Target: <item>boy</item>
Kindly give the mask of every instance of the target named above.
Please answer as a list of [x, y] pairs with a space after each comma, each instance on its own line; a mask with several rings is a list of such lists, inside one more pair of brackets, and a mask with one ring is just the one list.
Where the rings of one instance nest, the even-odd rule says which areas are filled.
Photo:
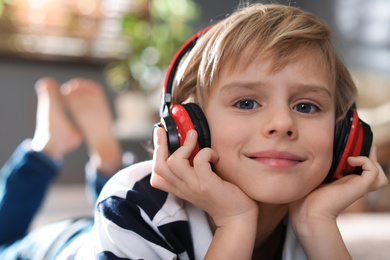
[[330, 28], [310, 14], [289, 6], [254, 4], [238, 11], [215, 25], [201, 37], [180, 67], [171, 105], [193, 102], [201, 107], [209, 124], [212, 148], [203, 148], [192, 160], [191, 155], [196, 146], [197, 134], [193, 129], [189, 131], [183, 145], [173, 153], [169, 155], [167, 137], [163, 128], [155, 130], [155, 146], [153, 162], [145, 162], [123, 170], [113, 177], [102, 191], [97, 206], [94, 229], [96, 257], [100, 259], [344, 259], [350, 258], [336, 224], [336, 217], [344, 209], [367, 192], [384, 186], [388, 182], [372, 150], [369, 157], [350, 157], [347, 162], [352, 166], [362, 166], [362, 175], [349, 175], [329, 184], [322, 185], [331, 167], [335, 126], [355, 101], [356, 89], [347, 70], [335, 53]]

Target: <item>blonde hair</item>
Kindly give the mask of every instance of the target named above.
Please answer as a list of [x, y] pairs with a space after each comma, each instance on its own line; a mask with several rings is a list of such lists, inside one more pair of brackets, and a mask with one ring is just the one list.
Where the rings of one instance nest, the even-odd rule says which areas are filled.
[[334, 84], [335, 94], [336, 120], [341, 119], [352, 105], [357, 95], [357, 89], [347, 69], [337, 54], [332, 42], [334, 39], [332, 31], [323, 21], [311, 14], [294, 7], [279, 5], [273, 5], [253, 4], [238, 10], [228, 17], [215, 25], [201, 37], [186, 59], [178, 72], [172, 104], [179, 104], [191, 99], [202, 107], [206, 105], [215, 83], [222, 68], [234, 69], [234, 61], [241, 60], [245, 61], [244, 66], [249, 64], [255, 57], [272, 58], [271, 71], [276, 72], [300, 55], [310, 50], [319, 51], [322, 61], [330, 75], [330, 82]]

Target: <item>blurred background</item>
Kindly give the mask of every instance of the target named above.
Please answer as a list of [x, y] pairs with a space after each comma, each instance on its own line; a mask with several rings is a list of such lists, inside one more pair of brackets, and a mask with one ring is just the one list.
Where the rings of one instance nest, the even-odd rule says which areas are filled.
[[[166, 69], [174, 53], [187, 38], [213, 21], [222, 19], [238, 6], [240, 0], [12, 0], [0, 0], [0, 164], [4, 164], [16, 146], [24, 139], [33, 135], [35, 123], [36, 97], [33, 84], [41, 77], [50, 76], [62, 83], [74, 77], [90, 78], [103, 85], [116, 119], [115, 131], [124, 149], [134, 151], [138, 160], [149, 159], [150, 155], [145, 148], [151, 136], [152, 125], [158, 120], [159, 95]], [[338, 37], [339, 50], [355, 78], [360, 94], [357, 103], [361, 117], [370, 124], [374, 132], [374, 143], [378, 146], [380, 163], [387, 172], [390, 164], [390, 0], [330, 0], [326, 1], [296, 0], [275, 2], [300, 7], [321, 17], [334, 29]], [[83, 204], [79, 206], [60, 195], [71, 193], [77, 198], [83, 196], [84, 166], [88, 158], [85, 145], [66, 158], [63, 170], [52, 191], [57, 201], [62, 199], [59, 204], [49, 199], [42, 213], [55, 215], [65, 208], [69, 211], [89, 213], [90, 209]], [[355, 207], [354, 211], [388, 212], [390, 205], [390, 193], [388, 188], [367, 197]]]

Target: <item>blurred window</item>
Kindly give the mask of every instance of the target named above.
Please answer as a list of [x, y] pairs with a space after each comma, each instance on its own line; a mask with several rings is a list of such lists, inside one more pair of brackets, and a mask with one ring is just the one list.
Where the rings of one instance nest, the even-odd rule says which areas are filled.
[[112, 59], [120, 59], [127, 56], [128, 48], [128, 41], [122, 33], [122, 24], [121, 20], [124, 14], [132, 12], [137, 8], [137, 0], [7, 0], [0, 19], [0, 51], [3, 55], [26, 56], [41, 59], [73, 59], [93, 61]]
[[390, 72], [390, 1], [386, 0], [336, 0], [335, 10], [337, 27], [339, 31], [340, 36], [345, 43], [348, 61], [352, 65], [383, 72]]

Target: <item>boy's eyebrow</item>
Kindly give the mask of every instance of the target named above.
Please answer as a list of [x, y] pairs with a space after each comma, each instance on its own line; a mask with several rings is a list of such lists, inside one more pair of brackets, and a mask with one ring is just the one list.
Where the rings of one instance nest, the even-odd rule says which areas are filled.
[[303, 85], [298, 85], [299, 92], [310, 92], [319, 93], [323, 93], [329, 97], [330, 97], [331, 99], [332, 95], [329, 89], [321, 85], [315, 85], [309, 84], [311, 85], [301, 84]]
[[[235, 81], [222, 86], [221, 91], [223, 93], [232, 91], [245, 89], [252, 90], [260, 87], [265, 87], [265, 84], [264, 84], [260, 82], [245, 82]], [[326, 87], [322, 85], [306, 84], [300, 84], [296, 86], [295, 87], [298, 93], [299, 92], [307, 92], [322, 93], [331, 98], [332, 96], [331, 91]]]
[[232, 82], [228, 82], [230, 83], [226, 84], [221, 87], [221, 91], [222, 93], [227, 92], [238, 90], [247, 89], [252, 90], [260, 87], [264, 87], [264, 84], [257, 82], [246, 82], [238, 81], [234, 81]]

